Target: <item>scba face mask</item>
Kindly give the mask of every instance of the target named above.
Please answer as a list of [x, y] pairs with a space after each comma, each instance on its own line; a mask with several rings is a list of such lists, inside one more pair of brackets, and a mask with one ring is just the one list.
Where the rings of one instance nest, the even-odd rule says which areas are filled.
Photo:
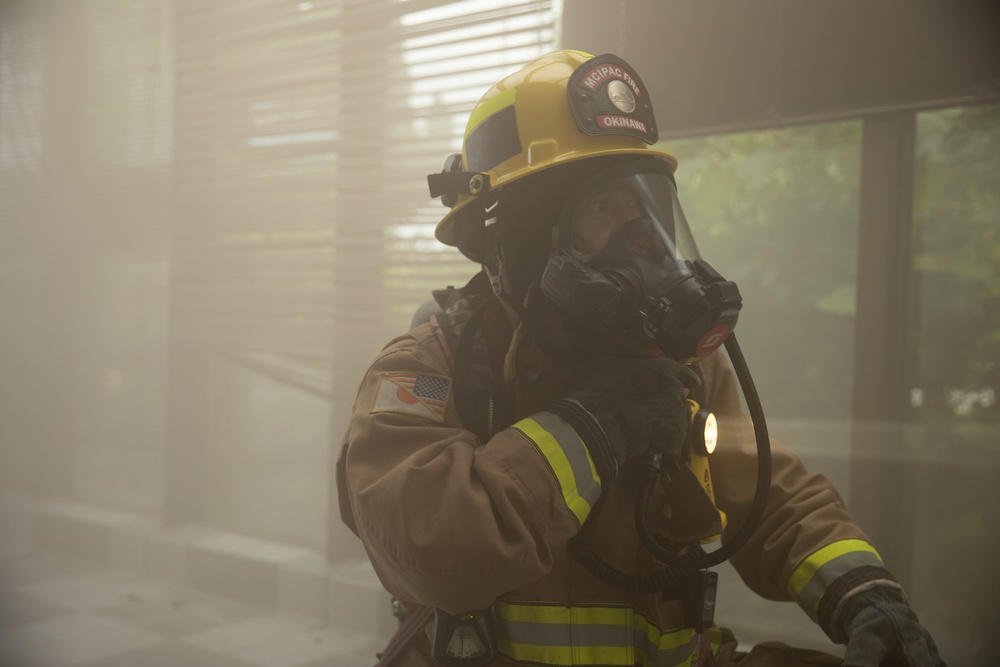
[[659, 348], [665, 355], [687, 363], [703, 358], [721, 346], [735, 326], [742, 301], [735, 283], [726, 280], [700, 258], [679, 202], [672, 177], [672, 164], [654, 159], [626, 163], [606, 169], [581, 184], [567, 200], [554, 233], [554, 249], [542, 276], [541, 289], [557, 306], [619, 345], [637, 349]]

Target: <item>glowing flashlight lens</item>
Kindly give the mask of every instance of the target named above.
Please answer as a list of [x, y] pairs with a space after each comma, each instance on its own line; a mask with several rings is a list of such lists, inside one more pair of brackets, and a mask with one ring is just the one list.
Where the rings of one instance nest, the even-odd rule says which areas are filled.
[[713, 453], [717, 445], [718, 437], [718, 426], [716, 417], [713, 413], [709, 413], [705, 421], [704, 434], [704, 443], [706, 452], [709, 454]]

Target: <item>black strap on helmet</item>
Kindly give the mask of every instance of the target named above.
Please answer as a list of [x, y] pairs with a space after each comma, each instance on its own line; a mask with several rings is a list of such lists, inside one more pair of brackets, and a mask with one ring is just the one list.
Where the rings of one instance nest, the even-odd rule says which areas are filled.
[[442, 203], [450, 208], [456, 204], [459, 195], [471, 195], [476, 196], [487, 193], [490, 188], [490, 181], [488, 173], [463, 171], [461, 167], [461, 154], [456, 153], [450, 155], [446, 158], [443, 171], [439, 173], [426, 175], [431, 198], [442, 197]]

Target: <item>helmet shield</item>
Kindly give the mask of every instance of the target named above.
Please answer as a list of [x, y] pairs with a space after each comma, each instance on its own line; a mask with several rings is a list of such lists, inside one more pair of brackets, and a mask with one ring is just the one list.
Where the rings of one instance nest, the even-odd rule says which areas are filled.
[[700, 257], [679, 201], [672, 175], [672, 165], [659, 160], [640, 160], [615, 166], [598, 173], [580, 185], [567, 201], [560, 219], [558, 246], [600, 271], [622, 273], [642, 296], [655, 296], [661, 287], [668, 287], [671, 280], [692, 272], [692, 262]]
[[[610, 169], [581, 186], [568, 203], [561, 222], [560, 244], [601, 263], [613, 265], [636, 258], [657, 263], [668, 261], [675, 265], [700, 258], [679, 201], [672, 177], [668, 170], [644, 171], [616, 174], [621, 169]], [[636, 169], [634, 165], [624, 165], [626, 172]]]
[[663, 337], [659, 334], [663, 308], [673, 311], [679, 295], [699, 290], [697, 268], [700, 257], [680, 204], [672, 176], [673, 164], [662, 160], [648, 159], [627, 162], [604, 169], [580, 184], [567, 200], [561, 214], [553, 251], [542, 283], [543, 289], [555, 303], [613, 340], [635, 347], [657, 346]]
[[601, 170], [581, 184], [567, 200], [560, 216], [553, 249], [542, 275], [541, 289], [552, 303], [617, 344], [641, 350], [656, 349], [679, 361], [692, 361], [709, 355], [724, 342], [736, 324], [742, 301], [735, 283], [724, 279], [700, 257], [680, 205], [672, 177], [674, 165], [661, 159], [631, 161]]

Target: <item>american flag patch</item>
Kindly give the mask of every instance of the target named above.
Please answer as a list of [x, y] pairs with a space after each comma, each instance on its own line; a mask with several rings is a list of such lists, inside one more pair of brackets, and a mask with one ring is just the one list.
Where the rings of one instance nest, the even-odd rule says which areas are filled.
[[370, 413], [391, 412], [417, 415], [438, 421], [443, 421], [450, 390], [450, 380], [446, 377], [405, 372], [384, 372], [380, 374]]

